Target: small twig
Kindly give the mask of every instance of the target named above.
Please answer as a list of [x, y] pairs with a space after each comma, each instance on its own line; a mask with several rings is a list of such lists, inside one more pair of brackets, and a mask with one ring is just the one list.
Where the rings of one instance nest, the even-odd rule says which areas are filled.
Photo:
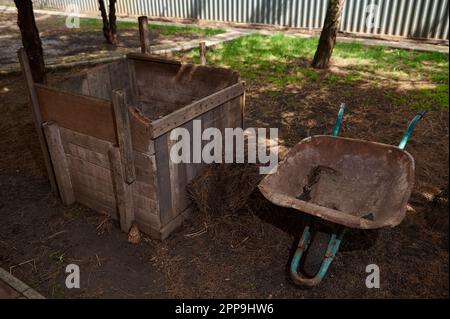
[[97, 254], [95, 254], [98, 264], [99, 267], [101, 267], [101, 262]]
[[96, 228], [97, 231], [109, 220], [105, 218]]
[[205, 222], [204, 227], [205, 225], [204, 229], [198, 231], [193, 233], [183, 235], [185, 236], [183, 237], [189, 238], [193, 238], [201, 235], [207, 232], [207, 228], [208, 228], [207, 224]]
[[35, 259], [31, 259], [26, 261], [25, 261], [13, 266], [12, 267], [11, 265], [9, 270], [10, 274], [12, 274], [12, 270], [15, 268], [19, 267], [23, 265], [28, 264], [32, 262], [33, 262], [32, 267], [36, 273], [37, 269], [36, 271]]
[[61, 230], [63, 231], [60, 231], [51, 235], [47, 237], [44, 241], [47, 240], [51, 239], [57, 236], [66, 232], [68, 231], [64, 230]]

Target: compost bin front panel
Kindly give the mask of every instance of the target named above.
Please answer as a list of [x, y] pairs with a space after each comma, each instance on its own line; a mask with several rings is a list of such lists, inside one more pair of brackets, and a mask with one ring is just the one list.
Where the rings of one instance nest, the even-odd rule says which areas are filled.
[[[114, 183], [110, 160], [108, 152], [111, 148], [117, 148], [117, 138], [114, 114], [111, 102], [106, 100], [74, 93], [63, 90], [35, 84], [43, 123], [57, 123], [64, 159], [51, 153], [53, 167], [59, 166], [63, 160], [66, 164], [67, 173], [70, 178], [70, 186], [77, 201], [99, 212], [107, 213], [113, 218], [118, 218], [118, 194]], [[159, 205], [157, 195], [155, 173], [156, 169], [153, 143], [150, 138], [150, 131], [147, 120], [136, 110], [131, 109], [129, 113], [130, 121], [136, 179], [132, 185], [132, 196], [133, 208], [136, 220], [143, 227], [157, 235], [161, 225], [159, 215]], [[61, 194], [62, 185], [58, 185]], [[70, 86], [63, 83], [62, 86]]]
[[[158, 183], [160, 209], [162, 229], [161, 233], [163, 238], [167, 236], [174, 227], [180, 223], [189, 211], [191, 203], [188, 197], [186, 188], [189, 183], [202, 172], [203, 168], [209, 164], [201, 163], [192, 163], [192, 148], [193, 126], [194, 120], [201, 120], [202, 130], [213, 127], [221, 130], [223, 137], [225, 128], [233, 128], [242, 127], [241, 96], [232, 99], [201, 115], [196, 118], [185, 123], [179, 126], [188, 130], [191, 137], [191, 163], [173, 163], [170, 159], [170, 150], [172, 145], [177, 142], [170, 139], [170, 131], [156, 138], [154, 143], [155, 147], [156, 162]], [[209, 141], [202, 141], [203, 147]]]

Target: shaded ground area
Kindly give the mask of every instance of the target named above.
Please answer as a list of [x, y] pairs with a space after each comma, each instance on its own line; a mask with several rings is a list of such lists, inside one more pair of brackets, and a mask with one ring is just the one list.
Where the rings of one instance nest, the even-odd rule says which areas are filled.
[[[102, 21], [98, 19], [80, 18], [80, 28], [66, 28], [66, 17], [36, 13], [36, 21], [43, 44], [44, 55], [46, 60], [63, 57], [65, 62], [71, 62], [109, 56], [111, 52], [122, 53], [133, 51], [139, 51], [140, 46], [137, 23], [117, 21], [118, 32], [118, 43], [117, 47], [107, 44], [102, 33]], [[151, 45], [160, 45], [176, 43], [188, 40], [225, 33], [224, 29], [201, 28], [193, 26], [174, 26], [150, 24]], [[0, 12], [0, 63], [4, 66], [17, 63], [16, 51], [21, 47], [20, 34], [17, 24], [16, 13]]]
[[[433, 199], [448, 186], [448, 56], [363, 47], [355, 45], [338, 45], [331, 70], [318, 72], [308, 68], [317, 39], [251, 36], [218, 47], [208, 53], [208, 63], [236, 68], [247, 82], [247, 107], [245, 120], [247, 127], [278, 127], [283, 152], [306, 136], [325, 133], [331, 131], [340, 101], [348, 105], [341, 135], [394, 144], [398, 143], [407, 124], [418, 108], [429, 108], [427, 116], [417, 127], [407, 148], [416, 160], [416, 184], [405, 221], [395, 228], [364, 232], [355, 230], [348, 233], [327, 277], [320, 286], [311, 290], [301, 290], [292, 285], [286, 274], [289, 258], [301, 232], [304, 215], [271, 205], [256, 190], [245, 207], [236, 213], [195, 213], [163, 244], [146, 238], [137, 247], [127, 243], [126, 237], [112, 221], [80, 205], [65, 207], [50, 194], [42, 158], [28, 108], [21, 76], [2, 77], [0, 84], [0, 105], [3, 118], [0, 124], [0, 188], [0, 265], [31, 286], [47, 297], [145, 297], [306, 298], [355, 298], [448, 297], [448, 193], [441, 202]], [[64, 285], [64, 267], [71, 262], [81, 265], [81, 290], [67, 290]], [[381, 289], [366, 289], [366, 265], [376, 263], [381, 270]], [[52, 72], [49, 77], [54, 82], [78, 70]], [[182, 57], [187, 60], [197, 58], [195, 51]]]

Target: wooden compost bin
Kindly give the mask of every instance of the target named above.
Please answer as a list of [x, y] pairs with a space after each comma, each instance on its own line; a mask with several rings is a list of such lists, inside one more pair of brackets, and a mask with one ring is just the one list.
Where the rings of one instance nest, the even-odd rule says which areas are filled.
[[169, 156], [171, 145], [176, 142], [169, 139], [171, 130], [178, 127], [189, 129], [192, 137], [193, 119], [202, 120], [202, 128], [215, 127], [223, 131], [225, 127], [243, 127], [244, 88], [237, 73], [227, 69], [188, 64], [143, 54], [129, 54], [126, 59], [100, 66], [72, 77], [53, 87], [32, 82], [26, 57], [22, 56], [22, 67], [27, 80], [33, 110], [51, 182], [56, 185], [62, 200], [66, 204], [78, 202], [118, 219], [124, 231], [128, 231], [134, 220], [142, 231], [157, 239], [164, 239], [180, 224], [190, 211], [190, 203], [186, 194], [186, 185], [201, 171], [205, 164], [172, 163]]

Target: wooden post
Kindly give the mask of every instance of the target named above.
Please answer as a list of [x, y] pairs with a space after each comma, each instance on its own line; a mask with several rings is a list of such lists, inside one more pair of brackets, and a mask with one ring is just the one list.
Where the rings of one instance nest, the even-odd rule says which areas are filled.
[[245, 129], [244, 128], [244, 122], [245, 108], [246, 94], [245, 90], [246, 86], [246, 82], [245, 81], [241, 81], [241, 83], [243, 87], [243, 92], [241, 96], [240, 95], [240, 100], [241, 118], [241, 128]]
[[114, 191], [116, 200], [117, 208], [119, 215], [120, 225], [123, 232], [128, 232], [135, 218], [134, 211], [132, 185], [125, 182], [123, 175], [123, 171], [120, 152], [117, 147], [111, 147], [108, 152], [113, 180]]
[[70, 173], [69, 168], [64, 150], [61, 139], [59, 127], [57, 123], [53, 122], [47, 122], [42, 125], [43, 129], [45, 133], [55, 174], [59, 191], [62, 201], [65, 205], [69, 205], [75, 203], [75, 197], [72, 185]]
[[134, 158], [132, 146], [131, 135], [130, 120], [129, 122], [128, 108], [125, 101], [125, 91], [118, 89], [112, 91], [112, 100], [114, 111], [116, 130], [118, 141], [121, 158], [122, 167], [123, 171], [123, 176], [126, 183], [130, 184], [134, 182], [136, 177], [134, 163]]
[[138, 18], [139, 32], [141, 47], [141, 53], [150, 53], [150, 41], [149, 37], [148, 20], [147, 16], [141, 16]]
[[51, 187], [52, 192], [56, 194], [58, 193], [57, 185], [47, 145], [44, 134], [42, 128], [42, 119], [39, 106], [38, 98], [35, 90], [34, 83], [28, 59], [27, 55], [24, 49], [22, 48], [18, 50], [18, 56], [21, 66], [22, 72], [24, 76], [29, 98], [29, 104], [33, 119], [34, 124], [38, 137], [42, 152], [44, 157], [44, 161], [46, 168]]
[[205, 42], [200, 42], [199, 46], [200, 60], [200, 64], [202, 65], [206, 65], [206, 52], [207, 50]]
[[135, 64], [135, 60], [128, 58], [127, 57], [127, 62], [128, 74], [130, 86], [130, 95], [128, 98], [131, 104], [139, 108], [140, 108], [140, 103], [138, 102], [138, 98], [139, 94], [138, 89], [136, 78]]

